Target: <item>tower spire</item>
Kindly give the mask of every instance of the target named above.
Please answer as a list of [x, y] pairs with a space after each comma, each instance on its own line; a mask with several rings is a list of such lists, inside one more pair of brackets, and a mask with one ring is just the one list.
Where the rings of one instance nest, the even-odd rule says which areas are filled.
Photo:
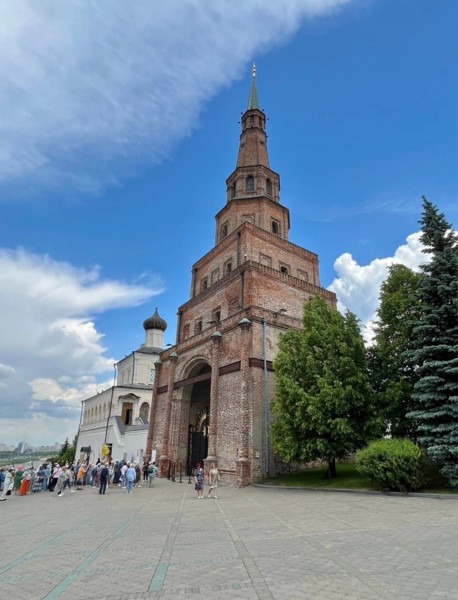
[[250, 93], [248, 103], [247, 110], [255, 109], [259, 109], [259, 101], [256, 83], [256, 66], [253, 62], [252, 73], [252, 79]]

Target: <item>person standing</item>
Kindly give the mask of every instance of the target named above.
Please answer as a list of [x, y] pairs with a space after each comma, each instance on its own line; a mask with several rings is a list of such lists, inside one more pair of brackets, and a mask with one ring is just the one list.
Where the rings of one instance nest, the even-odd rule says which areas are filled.
[[126, 488], [127, 486], [127, 481], [126, 474], [129, 467], [128, 466], [126, 463], [124, 463], [121, 468], [122, 487], [122, 488]]
[[148, 469], [148, 487], [152, 487], [154, 479], [157, 475], [158, 469], [155, 462], [153, 462], [149, 464]]
[[132, 493], [136, 478], [136, 471], [134, 466], [130, 465], [127, 469], [126, 473], [127, 493], [130, 494]]
[[203, 468], [202, 468], [200, 463], [197, 463], [196, 469], [195, 472], [195, 489], [197, 492], [197, 496], [199, 499], [203, 499], [203, 492], [204, 488], [205, 476]]
[[5, 472], [4, 476], [3, 487], [2, 491], [0, 495], [0, 501], [6, 501], [7, 498], [6, 498], [8, 491], [11, 491], [13, 485], [14, 471], [13, 469], [9, 469], [9, 470]]
[[212, 491], [213, 493], [213, 498], [217, 499], [216, 491], [218, 487], [218, 484], [220, 480], [220, 475], [215, 463], [211, 463], [210, 467], [209, 476], [209, 485], [208, 498], [212, 497]]
[[87, 471], [87, 466], [83, 463], [82, 463], [79, 468], [77, 474], [77, 479], [76, 483], [77, 487], [76, 489], [78, 490], [82, 490], [83, 488], [84, 479], [86, 475]]
[[100, 482], [99, 490], [99, 494], [105, 494], [106, 492], [109, 476], [109, 469], [107, 465], [103, 464], [99, 474]]
[[14, 475], [13, 487], [13, 491], [17, 494], [19, 490], [21, 484], [22, 478], [24, 471], [24, 466], [20, 465]]

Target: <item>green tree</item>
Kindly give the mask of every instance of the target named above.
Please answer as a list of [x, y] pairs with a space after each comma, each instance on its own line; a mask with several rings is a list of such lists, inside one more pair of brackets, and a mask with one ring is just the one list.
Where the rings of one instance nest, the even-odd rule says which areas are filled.
[[276, 396], [272, 406], [276, 417], [272, 425], [272, 441], [275, 448], [282, 457], [289, 462], [304, 462], [320, 458], [328, 461], [328, 477], [336, 476], [336, 460], [362, 447], [371, 439], [381, 432], [381, 421], [376, 414], [366, 361], [364, 345], [356, 317], [348, 311], [345, 317], [327, 305], [322, 298], [316, 296], [305, 303], [303, 321], [304, 331], [289, 331], [281, 337], [278, 354], [274, 362], [276, 381]]
[[413, 397], [416, 408], [410, 413], [410, 417], [417, 422], [418, 440], [432, 460], [442, 467], [441, 471], [452, 487], [458, 487], [458, 241], [456, 233], [436, 206], [423, 196], [422, 230], [421, 239], [427, 252], [431, 254], [431, 262], [422, 266], [423, 275], [417, 292], [420, 302], [420, 314], [413, 331], [412, 356], [417, 365], [419, 380], [415, 385]]
[[368, 349], [368, 360], [372, 376], [372, 383], [377, 394], [386, 422], [386, 430], [396, 437], [407, 437], [415, 439], [416, 435], [415, 423], [406, 416], [413, 408], [412, 394], [414, 385], [418, 378], [413, 358], [408, 351], [410, 346], [412, 336], [413, 320], [418, 317], [419, 303], [417, 292], [421, 276], [404, 265], [396, 264], [389, 268], [388, 276], [381, 286], [380, 305], [377, 311], [377, 320], [375, 326], [375, 336], [373, 346]]
[[77, 438], [77, 435], [76, 435], [71, 446], [67, 437], [60, 451], [57, 459], [60, 464], [69, 464], [73, 462], [75, 457]]

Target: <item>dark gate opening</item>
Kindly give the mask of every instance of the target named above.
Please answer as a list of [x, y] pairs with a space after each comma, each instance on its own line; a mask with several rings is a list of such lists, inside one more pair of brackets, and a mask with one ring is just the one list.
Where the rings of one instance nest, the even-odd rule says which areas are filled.
[[204, 460], [207, 456], [208, 452], [208, 409], [206, 406], [199, 414], [195, 425], [190, 425], [189, 428], [188, 451], [188, 456], [187, 473], [189, 477], [192, 473], [198, 463], [202, 465]]

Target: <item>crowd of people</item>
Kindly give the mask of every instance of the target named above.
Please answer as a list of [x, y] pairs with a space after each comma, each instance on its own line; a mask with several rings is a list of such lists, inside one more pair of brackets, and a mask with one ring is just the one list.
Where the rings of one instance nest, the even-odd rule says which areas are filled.
[[[88, 464], [83, 461], [68, 465], [59, 465], [59, 463], [45, 463], [35, 470], [33, 465], [27, 468], [21, 465], [16, 469], [4, 467], [0, 469], [0, 501], [5, 501], [9, 495], [14, 494], [20, 496], [46, 491], [54, 493], [59, 497], [65, 496], [66, 491], [71, 494], [76, 490], [83, 490], [84, 486], [98, 489], [100, 495], [105, 495], [110, 486], [117, 486], [125, 490], [128, 494], [132, 493], [135, 487], [141, 487], [142, 482], [152, 487], [154, 479], [159, 471], [155, 462], [144, 462], [142, 466], [138, 463], [129, 463], [122, 461], [103, 462], [99, 460], [94, 464]], [[211, 463], [209, 471], [206, 473], [199, 462], [194, 472], [195, 488], [198, 498], [203, 498], [205, 484], [209, 485], [208, 497], [218, 498], [217, 492], [220, 475], [215, 463]]]
[[37, 468], [33, 466], [27, 467], [20, 465], [16, 469], [4, 467], [0, 469], [0, 501], [5, 501], [12, 493], [20, 497], [45, 491], [54, 493], [59, 497], [65, 496], [66, 491], [72, 494], [75, 490], [83, 490], [84, 486], [98, 489], [100, 495], [105, 494], [110, 486], [117, 486], [132, 494], [134, 487], [141, 487], [142, 482], [148, 483], [148, 488], [152, 486], [158, 470], [155, 462], [144, 462], [142, 466], [137, 463], [129, 463], [122, 461], [104, 461], [99, 460], [93, 465], [80, 460], [76, 464], [64, 465], [57, 463], [44, 463]]

